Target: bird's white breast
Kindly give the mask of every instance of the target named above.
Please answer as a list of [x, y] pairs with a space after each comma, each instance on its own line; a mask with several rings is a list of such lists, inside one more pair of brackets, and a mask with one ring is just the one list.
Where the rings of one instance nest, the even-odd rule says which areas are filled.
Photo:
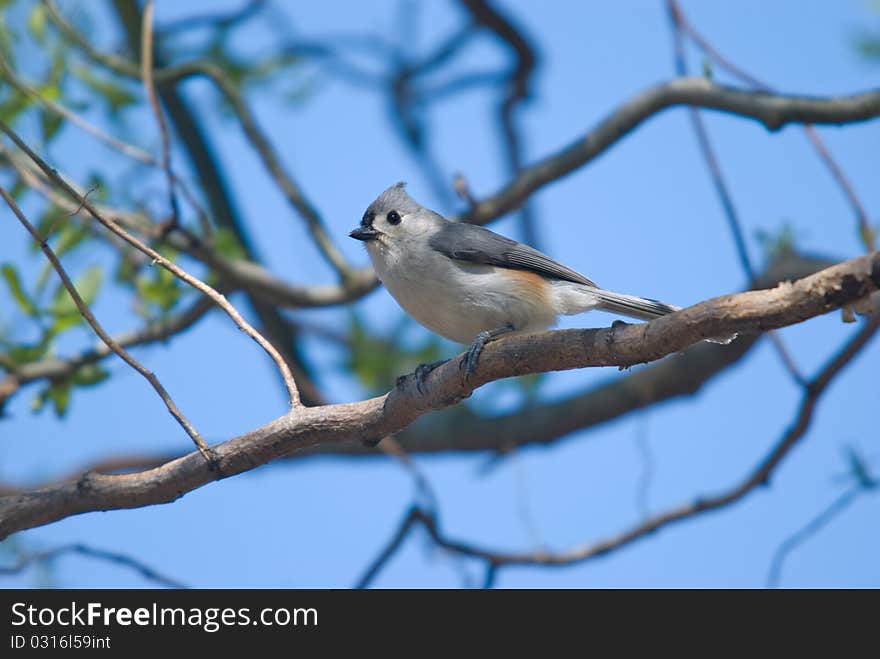
[[427, 328], [448, 339], [465, 344], [472, 342], [481, 331], [511, 326], [518, 331], [531, 331], [543, 329], [555, 323], [556, 316], [549, 284], [541, 277], [532, 273], [454, 260], [432, 250], [400, 250], [378, 241], [367, 245], [378, 276], [390, 293], [407, 313]]

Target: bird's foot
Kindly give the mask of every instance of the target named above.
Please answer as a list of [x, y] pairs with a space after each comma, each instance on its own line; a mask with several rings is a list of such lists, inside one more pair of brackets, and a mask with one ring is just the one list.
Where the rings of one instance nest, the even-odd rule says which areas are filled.
[[463, 365], [465, 370], [465, 380], [469, 379], [475, 373], [479, 358], [484, 348], [486, 343], [500, 336], [515, 331], [511, 325], [493, 330], [480, 332], [477, 336], [467, 352], [464, 360], [459, 366]]
[[449, 360], [441, 360], [431, 363], [418, 365], [413, 374], [416, 382], [416, 386], [419, 393], [424, 394], [425, 392], [425, 381], [427, 376], [435, 369], [448, 361]]
[[622, 326], [626, 326], [630, 324], [624, 321], [617, 319], [612, 322], [610, 329], [606, 337], [606, 344], [611, 345], [615, 342], [617, 329]]

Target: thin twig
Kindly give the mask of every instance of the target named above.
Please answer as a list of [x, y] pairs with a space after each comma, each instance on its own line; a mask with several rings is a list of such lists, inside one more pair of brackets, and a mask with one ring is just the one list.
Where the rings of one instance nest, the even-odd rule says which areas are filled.
[[109, 335], [91, 312], [86, 303], [79, 294], [48, 242], [26, 218], [10, 194], [0, 185], [0, 194], [21, 223], [36, 241], [58, 274], [80, 313], [101, 339], [110, 349], [145, 378], [149, 382], [166, 405], [169, 411], [191, 438], [206, 460], [211, 461], [210, 449], [195, 428], [182, 413], [156, 376], [133, 357]]
[[[462, 4], [470, 13], [475, 22], [493, 33], [510, 51], [513, 63], [506, 76], [506, 87], [497, 108], [497, 115], [505, 154], [508, 173], [511, 178], [518, 176], [524, 165], [523, 143], [517, 120], [517, 111], [532, 95], [532, 81], [538, 62], [537, 50], [519, 26], [515, 25], [508, 16], [486, 0], [461, 0]], [[533, 205], [527, 199], [519, 211], [520, 226], [524, 241], [539, 248]]]
[[767, 588], [777, 588], [779, 585], [785, 560], [791, 552], [821, 530], [840, 514], [861, 495], [869, 491], [864, 485], [860, 483], [851, 487], [841, 494], [829, 505], [800, 529], [783, 541], [774, 553], [767, 576]]
[[[846, 197], [856, 217], [860, 236], [867, 250], [872, 252], [875, 248], [875, 233], [871, 228], [867, 213], [848, 178], [836, 161], [812, 124], [807, 123], [803, 126], [803, 130], [819, 156], [828, 169]], [[731, 61], [718, 50], [697, 30], [684, 13], [677, 0], [669, 0], [668, 5], [674, 21], [685, 34], [710, 58], [720, 67], [736, 77], [762, 91], [773, 92], [773, 87], [767, 84]]]
[[[295, 308], [335, 306], [359, 299], [375, 288], [379, 283], [371, 267], [356, 269], [348, 281], [340, 284], [299, 286], [282, 281], [258, 264], [246, 259], [225, 257], [199, 241], [194, 242], [180, 232], [165, 235], [156, 224], [145, 215], [107, 206], [95, 205], [101, 215], [113, 217], [120, 225], [152, 240], [160, 241], [178, 251], [186, 253], [218, 272], [226, 282], [274, 305]], [[29, 186], [57, 206], [72, 211], [78, 206], [78, 202], [68, 198], [53, 187], [54, 183], [41, 171], [0, 144], [0, 154], [7, 156], [10, 164]], [[115, 236], [111, 236], [118, 241], [123, 242]]]
[[412, 478], [416, 489], [417, 503], [432, 511], [439, 509], [438, 499], [430, 482], [409, 454], [393, 436], [389, 435], [383, 438], [378, 446], [381, 451], [398, 460], [403, 467]]
[[655, 460], [649, 440], [648, 433], [650, 418], [647, 411], [637, 418], [638, 425], [635, 436], [635, 441], [641, 460], [641, 470], [638, 478], [636, 490], [636, 506], [641, 519], [647, 519], [650, 514], [650, 491], [655, 475]]
[[[697, 108], [689, 108], [688, 113], [703, 158], [711, 177], [713, 185], [720, 202], [734, 241], [739, 260], [750, 286], [754, 285], [756, 272], [749, 255], [742, 224], [727, 183], [722, 171], [700, 112]], [[672, 25], [676, 72], [683, 77], [689, 75], [683, 40], [683, 33], [680, 21], [681, 15], [675, 0], [668, 0], [667, 4]], [[773, 332], [769, 332], [772, 343], [784, 367], [796, 384], [804, 386], [806, 381], [782, 339]]]
[[[152, 77], [155, 84], [165, 84], [199, 75], [207, 77], [223, 95], [238, 119], [246, 136], [263, 164], [290, 204], [305, 221], [311, 235], [322, 255], [338, 273], [343, 282], [354, 281], [357, 277], [331, 238], [318, 211], [305, 196], [301, 188], [284, 168], [274, 148], [247, 105], [238, 89], [219, 67], [206, 60], [198, 60], [153, 71]], [[139, 68], [126, 59], [99, 51], [63, 17], [52, 0], [43, 0], [49, 18], [61, 31], [93, 60], [121, 75], [136, 78], [142, 77]]]
[[412, 529], [419, 520], [422, 513], [418, 507], [412, 507], [401, 521], [396, 531], [384, 548], [368, 567], [354, 587], [358, 589], [368, 588], [382, 570], [401, 547]]
[[[0, 75], [21, 94], [28, 96], [59, 117], [68, 121], [110, 148], [135, 161], [161, 169], [162, 163], [148, 152], [115, 136], [108, 133], [56, 101], [43, 95], [35, 88], [16, 75], [0, 52]], [[210, 223], [207, 219], [207, 213], [194, 193], [184, 179], [171, 172], [175, 184], [198, 215], [206, 235], [209, 235]]]
[[130, 245], [150, 257], [154, 263], [160, 265], [177, 277], [209, 297], [231, 317], [238, 327], [260, 345], [276, 363], [283, 377], [290, 399], [290, 404], [297, 407], [301, 404], [297, 387], [288, 365], [274, 347], [242, 317], [240, 313], [229, 303], [225, 296], [209, 285], [185, 271], [150, 247], [132, 236], [113, 221], [105, 217], [61, 176], [22, 141], [18, 135], [1, 120], [0, 128], [43, 172], [48, 178], [76, 200], [81, 202], [90, 215], [106, 228]]
[[494, 589], [497, 578], [498, 566], [492, 562], [487, 562], [482, 589]]
[[393, 69], [388, 76], [389, 112], [393, 124], [404, 143], [412, 152], [438, 199], [445, 204], [451, 203], [450, 190], [441, 166], [431, 148], [424, 125], [428, 97], [416, 87], [417, 80], [437, 70], [457, 55], [469, 42], [476, 32], [470, 24], [455, 31], [431, 52], [418, 60], [412, 61], [405, 53], [393, 52], [389, 56]]
[[106, 561], [132, 569], [145, 579], [169, 588], [185, 589], [189, 587], [185, 584], [162, 574], [138, 560], [123, 554], [94, 548], [81, 543], [75, 543], [58, 547], [48, 550], [21, 556], [15, 565], [7, 566], [0, 566], [0, 575], [9, 576], [19, 574], [32, 565], [50, 562], [66, 554], [75, 554]]
[[0, 52], [0, 73], [6, 81], [18, 91], [36, 101], [58, 116], [67, 120], [106, 145], [128, 157], [145, 164], [158, 166], [158, 161], [148, 152], [132, 144], [126, 142], [106, 132], [56, 101], [42, 94], [15, 74], [5, 57]]
[[170, 227], [178, 227], [180, 222], [180, 213], [175, 191], [175, 182], [176, 178], [173, 172], [171, 161], [171, 141], [163, 110], [156, 90], [153, 78], [153, 18], [154, 4], [153, 0], [146, 0], [143, 9], [143, 18], [141, 38], [141, 76], [147, 93], [147, 97], [156, 117], [160, 132], [162, 153], [161, 163], [166, 175], [170, 208], [172, 213]]

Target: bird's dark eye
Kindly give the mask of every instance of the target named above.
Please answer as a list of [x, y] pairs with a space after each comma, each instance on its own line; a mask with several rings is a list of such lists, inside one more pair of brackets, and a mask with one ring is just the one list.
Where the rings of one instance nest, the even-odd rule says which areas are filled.
[[400, 223], [402, 219], [400, 215], [397, 211], [392, 210], [387, 214], [386, 218], [388, 223], [392, 225], [396, 225]]

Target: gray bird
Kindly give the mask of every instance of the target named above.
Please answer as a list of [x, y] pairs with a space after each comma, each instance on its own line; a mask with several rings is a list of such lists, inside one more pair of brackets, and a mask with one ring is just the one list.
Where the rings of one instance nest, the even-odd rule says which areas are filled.
[[[472, 344], [466, 359], [467, 375], [473, 374], [485, 342], [507, 333], [540, 331], [555, 325], [558, 315], [571, 315], [597, 309], [643, 320], [651, 320], [681, 309], [655, 300], [606, 291], [588, 278], [531, 247], [475, 225], [451, 222], [435, 212], [421, 206], [409, 196], [400, 182], [385, 190], [366, 210], [360, 224], [349, 236], [364, 242], [379, 279], [406, 312], [424, 326], [443, 337], [462, 344]], [[434, 365], [424, 365], [417, 372], [419, 384]], [[732, 339], [716, 340], [726, 344]]]

